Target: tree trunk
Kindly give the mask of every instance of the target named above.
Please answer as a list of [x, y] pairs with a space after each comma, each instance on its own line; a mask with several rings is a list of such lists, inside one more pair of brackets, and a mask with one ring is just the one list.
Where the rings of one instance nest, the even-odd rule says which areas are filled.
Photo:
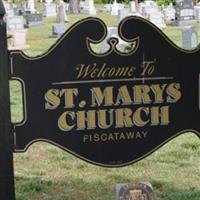
[[70, 13], [79, 13], [80, 11], [80, 0], [70, 0], [69, 3], [69, 7]]

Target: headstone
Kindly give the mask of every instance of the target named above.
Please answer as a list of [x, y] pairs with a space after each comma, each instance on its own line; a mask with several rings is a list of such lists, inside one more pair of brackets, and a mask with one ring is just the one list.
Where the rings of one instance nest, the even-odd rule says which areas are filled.
[[116, 15], [117, 17], [118, 14], [119, 6], [116, 0], [114, 0], [114, 1], [111, 8], [111, 15]]
[[150, 21], [154, 24], [159, 28], [161, 29], [166, 27], [165, 21], [164, 20], [164, 16], [160, 10], [159, 9], [157, 4], [155, 4], [157, 3], [151, 0], [149, 0], [142, 3], [141, 3], [139, 7], [139, 11], [142, 16]]
[[118, 22], [122, 21], [123, 19], [129, 15], [129, 9], [124, 8], [124, 9], [119, 10], [118, 13]]
[[8, 17], [13, 16], [14, 16], [14, 12], [13, 9], [12, 4], [6, 1], [3, 1], [4, 6], [6, 11], [6, 16], [10, 16]]
[[116, 200], [155, 200], [153, 189], [152, 185], [148, 182], [142, 182], [140, 183], [127, 183], [117, 184], [116, 187]]
[[24, 29], [24, 25], [23, 18], [22, 16], [11, 16], [13, 17], [8, 17], [6, 18], [7, 26], [7, 30], [10, 31], [20, 30]]
[[194, 15], [194, 9], [192, 4], [192, 0], [182, 0], [178, 2], [176, 2], [175, 10], [176, 9], [175, 21], [175, 25], [180, 26], [190, 25], [195, 23], [196, 21]]
[[11, 32], [11, 36], [8, 40], [8, 49], [11, 50], [24, 50], [30, 48], [30, 46], [26, 44], [26, 34], [27, 30], [23, 29], [25, 30], [19, 30]]
[[96, 10], [94, 6], [94, 0], [85, 0], [85, 3], [82, 11], [84, 14], [95, 15], [96, 15]]
[[56, 4], [52, 3], [48, 4], [50, 3], [45, 3], [44, 5], [43, 16], [48, 17], [55, 17], [56, 15]]
[[57, 23], [63, 23], [68, 21], [68, 19], [65, 11], [65, 7], [64, 3], [60, 3], [57, 8], [57, 14], [56, 19]]
[[130, 1], [130, 11], [133, 13], [137, 12], [136, 6], [136, 2], [137, 1], [134, 0]]
[[111, 12], [112, 8], [112, 4], [105, 4], [104, 7], [103, 11], [107, 12]]
[[69, 3], [65, 3], [65, 11], [68, 12], [69, 12]]
[[175, 20], [175, 12], [176, 14], [175, 8], [171, 5], [164, 7], [162, 11], [163, 11], [164, 18], [166, 22], [171, 22]]
[[198, 35], [196, 29], [194, 27], [188, 26], [190, 27], [184, 27], [182, 30], [182, 46], [184, 49], [188, 49], [189, 50], [194, 48], [197, 47], [198, 43]]
[[59, 24], [54, 24], [52, 27], [52, 36], [49, 37], [59, 37], [66, 31], [66, 27], [65, 27], [64, 23], [57, 23]]
[[35, 0], [27, 0], [26, 9], [25, 8], [26, 13], [32, 14], [36, 13], [35, 4]]
[[200, 20], [200, 5], [196, 5], [198, 6], [194, 6], [194, 11], [195, 21], [196, 19], [199, 24]]
[[164, 17], [162, 13], [158, 11], [159, 12], [151, 13], [148, 19], [155, 25], [159, 28], [161, 29], [166, 27], [165, 20], [164, 22]]
[[36, 13], [34, 14], [26, 14], [25, 16], [26, 22], [25, 27], [29, 28], [30, 27], [39, 26], [43, 24], [43, 18], [41, 13]]

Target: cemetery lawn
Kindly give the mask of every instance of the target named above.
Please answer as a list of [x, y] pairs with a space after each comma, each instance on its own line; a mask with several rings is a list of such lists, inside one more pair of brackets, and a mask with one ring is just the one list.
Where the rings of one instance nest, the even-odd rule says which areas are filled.
[[[14, 154], [15, 182], [17, 200], [115, 200], [115, 184], [120, 183], [143, 181], [147, 181], [152, 184], [155, 192], [156, 200], [200, 200], [200, 142], [196, 135], [188, 133], [178, 137], [161, 148], [145, 159], [129, 166], [121, 168], [103, 168], [89, 164], [49, 144], [40, 142], [32, 145], [25, 154]], [[31, 46], [31, 49], [25, 51], [28, 55], [32, 56], [40, 54], [46, 51], [57, 39], [49, 39], [51, 32], [51, 26], [55, 22], [54, 18], [46, 18], [44, 26], [31, 28], [28, 31], [28, 39], [27, 43]], [[21, 100], [19, 83], [13, 81], [11, 84], [11, 95], [12, 117], [12, 121], [20, 121], [21, 117], [21, 109], [20, 104]], [[181, 31], [177, 28], [168, 26], [164, 31], [177, 45], [181, 45]], [[99, 14], [98, 17], [102, 18], [108, 26], [116, 25], [117, 21], [112, 17], [105, 14]], [[69, 15], [70, 24], [85, 16], [81, 15]], [[199, 24], [196, 29], [200, 30]]]

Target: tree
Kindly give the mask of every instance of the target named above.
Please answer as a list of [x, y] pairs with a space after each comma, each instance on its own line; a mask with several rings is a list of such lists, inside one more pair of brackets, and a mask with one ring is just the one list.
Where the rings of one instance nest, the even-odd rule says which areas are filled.
[[69, 0], [69, 9], [71, 13], [79, 13], [80, 11], [80, 0]]

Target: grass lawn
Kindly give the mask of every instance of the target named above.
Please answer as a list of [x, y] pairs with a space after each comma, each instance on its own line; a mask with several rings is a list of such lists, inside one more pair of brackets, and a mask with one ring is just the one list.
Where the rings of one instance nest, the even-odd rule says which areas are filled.
[[[14, 154], [15, 180], [16, 192], [17, 200], [111, 200], [115, 198], [115, 184], [120, 183], [143, 181], [149, 181], [153, 186], [157, 200], [200, 200], [200, 141], [193, 133], [188, 133], [180, 136], [167, 144], [147, 158], [132, 165], [121, 168], [115, 168], [111, 169], [98, 167], [87, 163], [49, 144], [43, 143], [37, 143], [32, 145], [25, 154]], [[46, 18], [43, 26], [28, 29], [28, 43], [31, 47], [26, 53], [32, 56], [45, 52], [56, 40], [50, 38], [52, 24], [56, 22], [54, 18]], [[20, 121], [21, 117], [20, 96], [20, 88], [17, 82], [11, 82], [12, 109], [12, 117], [13, 121]], [[163, 30], [177, 45], [181, 45], [181, 33], [180, 29], [170, 26]], [[100, 14], [97, 16], [105, 21], [108, 26], [116, 25], [118, 21], [114, 18], [107, 14]], [[70, 23], [66, 25], [69, 26], [86, 15], [69, 15]], [[200, 26], [198, 24], [196, 29], [200, 30]]]

